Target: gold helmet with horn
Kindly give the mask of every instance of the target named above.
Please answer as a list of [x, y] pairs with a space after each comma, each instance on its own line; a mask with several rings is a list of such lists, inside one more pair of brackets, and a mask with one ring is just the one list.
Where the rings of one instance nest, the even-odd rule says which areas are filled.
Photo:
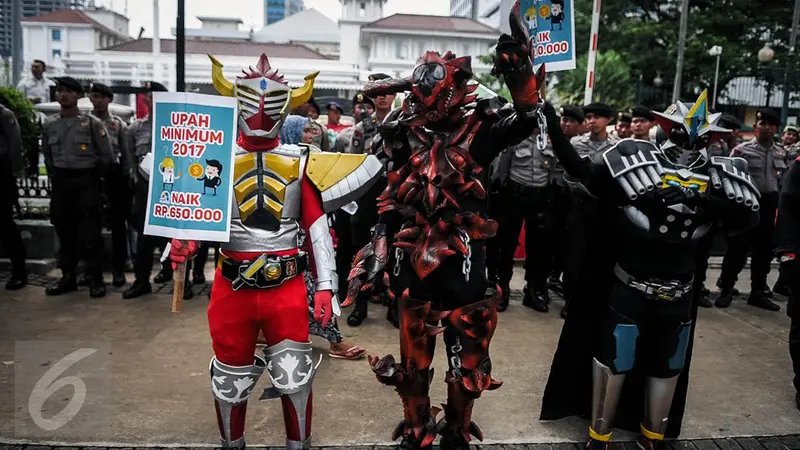
[[319, 72], [313, 73], [305, 77], [305, 83], [301, 88], [291, 89], [277, 69], [272, 68], [266, 54], [262, 54], [255, 68], [251, 66], [248, 70], [243, 70], [243, 75], [236, 77], [234, 84], [224, 77], [222, 70], [223, 66], [213, 55], [208, 55], [212, 63], [212, 77], [213, 85], [221, 95], [236, 97], [239, 103], [239, 114], [238, 125], [243, 135], [272, 139], [277, 138], [284, 120], [291, 110], [307, 102], [312, 97], [314, 81]]

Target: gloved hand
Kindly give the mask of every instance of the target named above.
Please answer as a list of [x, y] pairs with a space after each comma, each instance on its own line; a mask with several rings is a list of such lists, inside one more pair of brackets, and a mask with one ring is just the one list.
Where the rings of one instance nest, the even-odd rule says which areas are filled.
[[372, 297], [379, 297], [382, 292], [388, 290], [388, 274], [384, 273], [388, 258], [388, 244], [385, 232], [385, 226], [379, 224], [371, 242], [364, 246], [357, 254], [348, 277], [349, 282], [347, 296], [342, 305], [344, 307], [351, 305], [359, 295], [368, 295]]
[[314, 295], [314, 317], [315, 321], [319, 322], [323, 328], [326, 326], [331, 319], [333, 314], [333, 295], [331, 290], [324, 290], [322, 291], [316, 291]]
[[193, 240], [187, 241], [176, 239], [171, 239], [171, 247], [169, 256], [172, 263], [172, 265], [174, 271], [179, 263], [184, 263], [193, 258], [198, 248], [198, 242]]

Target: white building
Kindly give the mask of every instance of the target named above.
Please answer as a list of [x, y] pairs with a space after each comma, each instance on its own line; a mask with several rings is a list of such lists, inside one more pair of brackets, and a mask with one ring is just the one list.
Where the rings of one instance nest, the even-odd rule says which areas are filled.
[[[238, 18], [228, 18], [204, 16], [195, 17], [201, 22], [201, 28], [184, 28], [184, 34], [186, 39], [212, 39], [219, 40], [223, 39], [246, 40], [250, 38], [252, 34], [252, 30], [241, 30], [240, 26], [244, 22]], [[176, 29], [172, 28], [172, 34], [176, 35]]]
[[367, 74], [373, 72], [382, 72], [394, 76], [404, 76], [410, 74], [419, 58], [428, 50], [443, 52], [450, 50], [461, 56], [471, 56], [474, 72], [488, 72], [492, 66], [480, 62], [477, 57], [490, 54], [499, 34], [498, 30], [468, 18], [441, 16], [398, 14], [383, 18], [383, 6], [387, 0], [340, 0], [343, 6], [342, 17], [339, 22], [340, 32], [340, 60], [356, 63]]
[[267, 25], [259, 31], [253, 34], [252, 38], [253, 42], [300, 44], [311, 48], [327, 56], [338, 57], [340, 49], [339, 27], [337, 23], [315, 9], [311, 8], [297, 13], [277, 22]]
[[103, 10], [93, 11], [82, 11], [70, 9], [63, 9], [51, 13], [22, 19], [23, 41], [23, 58], [28, 63], [35, 59], [40, 59], [48, 62], [53, 60], [70, 58], [80, 55], [92, 56], [99, 49], [124, 42], [130, 39], [127, 33], [128, 27], [128, 19], [121, 15], [112, 11]]

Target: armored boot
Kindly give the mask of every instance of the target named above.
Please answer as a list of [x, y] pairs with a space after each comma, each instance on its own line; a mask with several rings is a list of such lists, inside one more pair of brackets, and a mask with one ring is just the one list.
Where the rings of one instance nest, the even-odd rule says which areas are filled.
[[393, 432], [392, 440], [403, 437], [398, 448], [405, 450], [428, 449], [436, 437], [436, 426], [435, 417], [440, 409], [431, 407], [429, 395], [429, 387], [433, 377], [433, 371], [430, 367], [435, 347], [435, 336], [445, 330], [437, 325], [449, 313], [432, 311], [430, 302], [419, 301], [411, 298], [406, 290], [399, 301], [401, 360], [399, 365], [391, 354], [381, 358], [375, 357], [370, 359], [370, 364], [379, 381], [384, 384], [395, 387], [396, 392], [400, 395], [403, 405], [404, 417]]
[[612, 433], [612, 425], [626, 374], [614, 374], [611, 368], [607, 367], [595, 358], [593, 362], [593, 383], [592, 416], [589, 431], [590, 438], [587, 444], [586, 449], [607, 449]]
[[444, 450], [467, 450], [472, 436], [482, 441], [484, 436], [481, 430], [471, 419], [475, 399], [479, 398], [483, 391], [498, 389], [503, 383], [491, 378], [491, 361], [489, 357], [489, 345], [497, 325], [497, 309], [501, 294], [495, 288], [488, 288], [485, 300], [459, 308], [451, 312], [446, 321], [445, 342], [447, 346], [449, 369], [446, 379], [448, 386], [448, 396], [444, 419], [438, 426], [442, 436], [440, 448]]
[[262, 358], [256, 356], [253, 366], [233, 366], [222, 363], [214, 356], [211, 361], [210, 368], [212, 390], [223, 449], [243, 449], [245, 445], [244, 435], [247, 403], [253, 389], [267, 364]]
[[280, 398], [284, 416], [287, 450], [303, 450], [311, 448], [312, 422], [312, 385], [316, 370], [322, 358], [314, 365], [311, 342], [302, 343], [287, 339], [264, 349], [267, 370], [272, 386], [264, 390], [260, 400]]
[[668, 422], [668, 417], [679, 376], [676, 375], [670, 378], [659, 378], [649, 377], [647, 380], [645, 398], [645, 415], [641, 427], [641, 434], [637, 440], [637, 445], [644, 450], [653, 450], [658, 448], [659, 441], [663, 441]]

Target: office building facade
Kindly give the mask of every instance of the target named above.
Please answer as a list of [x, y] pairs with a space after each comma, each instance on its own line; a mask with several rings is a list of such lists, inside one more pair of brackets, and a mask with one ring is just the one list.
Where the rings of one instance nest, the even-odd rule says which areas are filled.
[[304, 10], [305, 6], [303, 0], [264, 0], [264, 24], [265, 26], [279, 21], [285, 18]]

